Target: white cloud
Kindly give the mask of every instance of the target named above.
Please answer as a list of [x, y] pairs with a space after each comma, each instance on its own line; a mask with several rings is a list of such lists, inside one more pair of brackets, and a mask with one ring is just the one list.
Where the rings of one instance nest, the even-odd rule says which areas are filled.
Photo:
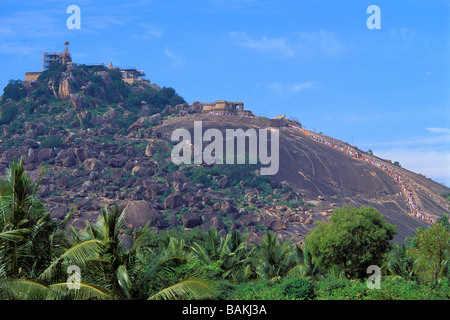
[[450, 186], [450, 151], [433, 151], [421, 149], [416, 149], [396, 148], [394, 149], [376, 150], [375, 155], [385, 159], [388, 159], [393, 161], [399, 161], [402, 166], [407, 169], [416, 173], [420, 173], [440, 183], [444, 183], [448, 186]]
[[297, 43], [299, 47], [299, 50], [305, 50], [311, 53], [319, 53], [332, 56], [341, 54], [344, 50], [344, 48], [340, 41], [336, 37], [333, 32], [321, 29], [320, 31], [316, 32], [299, 32], [299, 40]]
[[262, 52], [273, 53], [287, 57], [302, 57], [302, 58], [319, 55], [330, 56], [336, 56], [341, 54], [345, 51], [344, 46], [337, 38], [333, 32], [322, 29], [316, 32], [299, 32], [289, 37], [288, 36], [276, 37], [261, 36], [260, 38], [253, 38], [244, 32], [230, 32], [229, 35], [236, 45], [245, 47]]
[[164, 52], [166, 56], [170, 58], [172, 62], [172, 64], [171, 64], [173, 68], [181, 68], [185, 63], [185, 59], [180, 56], [172, 51], [171, 49], [167, 48], [166, 48]]
[[436, 181], [450, 186], [450, 128], [434, 127], [430, 127], [425, 130], [434, 134], [430, 137], [418, 137], [401, 140], [366, 144], [366, 147], [372, 148], [376, 156], [394, 161], [399, 161], [402, 167], [417, 173], [420, 173]]
[[431, 132], [438, 133], [444, 133], [450, 135], [450, 128], [444, 128], [432, 127], [428, 127], [430, 128], [426, 128], [426, 130]]
[[138, 27], [137, 31], [140, 32], [132, 37], [143, 40], [147, 40], [153, 38], [162, 38], [164, 33], [163, 30], [156, 26], [149, 24], [139, 24], [139, 29]]
[[235, 44], [242, 46], [260, 51], [271, 52], [276, 52], [288, 57], [294, 55], [294, 51], [290, 47], [287, 42], [287, 38], [271, 38], [264, 36], [260, 39], [253, 39], [248, 36], [245, 32], [232, 32], [228, 35], [237, 42]]
[[295, 93], [306, 90], [314, 89], [316, 87], [317, 83], [318, 82], [312, 81], [309, 81], [305, 82], [301, 82], [287, 83], [289, 84], [278, 82], [273, 82], [268, 85], [268, 88], [274, 93], [278, 95], [292, 94]]

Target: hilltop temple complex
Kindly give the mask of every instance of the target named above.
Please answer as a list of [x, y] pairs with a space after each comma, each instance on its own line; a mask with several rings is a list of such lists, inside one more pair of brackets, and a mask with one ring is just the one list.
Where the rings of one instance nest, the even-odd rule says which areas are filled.
[[[42, 60], [42, 68], [44, 71], [49, 69], [54, 63], [68, 64], [72, 64], [72, 58], [68, 48], [69, 42], [65, 42], [65, 48], [64, 52], [47, 52], [43, 53]], [[117, 69], [121, 72], [123, 81], [130, 84], [143, 82], [150, 83], [150, 79], [144, 79], [145, 73], [137, 68], [124, 68], [114, 67], [111, 62], [107, 68], [112, 69]], [[37, 72], [25, 72], [25, 82], [36, 81], [43, 72], [42, 70]], [[89, 71], [102, 66], [107, 67], [102, 64], [92, 64], [90, 65], [85, 65]]]

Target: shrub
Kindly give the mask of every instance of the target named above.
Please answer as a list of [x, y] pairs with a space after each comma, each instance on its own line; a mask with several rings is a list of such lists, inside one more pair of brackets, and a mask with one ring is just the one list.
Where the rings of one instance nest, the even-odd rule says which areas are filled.
[[9, 103], [3, 106], [2, 114], [0, 120], [0, 124], [7, 124], [14, 120], [14, 119], [18, 113], [18, 108], [16, 104], [13, 103], [9, 104]]
[[285, 281], [282, 285], [283, 289], [283, 293], [287, 296], [292, 298], [305, 300], [306, 299], [314, 299], [315, 297], [314, 289], [314, 285], [307, 279], [299, 277], [300, 278], [289, 279]]
[[366, 270], [369, 265], [382, 265], [383, 255], [391, 249], [390, 241], [396, 232], [396, 227], [385, 222], [384, 218], [377, 210], [372, 207], [363, 207], [357, 208], [343, 207], [334, 210], [328, 222], [319, 222], [316, 228], [306, 236], [306, 241], [315, 260], [319, 262], [326, 270], [335, 264], [348, 277], [364, 279], [367, 276]]
[[283, 290], [281, 286], [272, 283], [268, 281], [261, 281], [259, 282], [254, 282], [243, 284], [237, 287], [231, 299], [242, 300], [284, 300], [289, 299], [283, 292]]
[[51, 78], [53, 78], [55, 83], [58, 84], [62, 74], [63, 71], [64, 73], [67, 69], [67, 65], [66, 64], [58, 63], [52, 63], [48, 69], [46, 70], [38, 77], [38, 81], [42, 82]]
[[41, 147], [46, 148], [58, 148], [62, 146], [63, 144], [63, 140], [57, 135], [49, 135], [42, 141], [41, 146]]
[[152, 114], [162, 111], [168, 104], [173, 106], [181, 103], [185, 103], [185, 101], [182, 97], [177, 94], [173, 88], [164, 88], [159, 91], [153, 88], [146, 88], [138, 93], [136, 92], [130, 92], [125, 101], [125, 104], [131, 109], [139, 105], [143, 100], [153, 107], [151, 111]]

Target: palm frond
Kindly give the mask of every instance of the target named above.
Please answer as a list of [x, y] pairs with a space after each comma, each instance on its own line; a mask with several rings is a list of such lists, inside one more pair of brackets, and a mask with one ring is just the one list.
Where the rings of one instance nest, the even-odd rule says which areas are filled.
[[120, 265], [116, 271], [116, 275], [118, 282], [119, 285], [122, 289], [125, 294], [128, 298], [131, 298], [130, 290], [131, 288], [131, 282], [127, 269], [125, 265]]
[[106, 300], [111, 298], [109, 293], [103, 289], [93, 285], [85, 283], [77, 283], [78, 287], [76, 288], [72, 288], [73, 283], [64, 282], [55, 284], [49, 286], [50, 291], [47, 299], [54, 300], [68, 299], [75, 300]]
[[37, 282], [26, 279], [7, 279], [5, 280], [0, 280], [0, 299], [21, 300], [45, 300], [50, 291], [50, 289], [46, 286]]
[[42, 273], [38, 278], [45, 280], [49, 280], [57, 267], [62, 261], [68, 262], [75, 265], [82, 266], [86, 264], [90, 259], [97, 258], [99, 255], [100, 249], [102, 245], [101, 241], [96, 239], [88, 240], [77, 244], [68, 249], [58, 258], [53, 261]]
[[2, 239], [8, 241], [17, 241], [23, 239], [23, 238], [26, 234], [30, 233], [30, 230], [27, 228], [21, 228], [23, 229], [18, 229], [6, 231], [0, 233], [0, 239]]
[[167, 288], [162, 290], [149, 298], [149, 300], [161, 300], [159, 299], [168, 300], [178, 300], [186, 298], [195, 299], [199, 299], [211, 296], [211, 289], [209, 285], [204, 281], [200, 279], [190, 278], [177, 283]]

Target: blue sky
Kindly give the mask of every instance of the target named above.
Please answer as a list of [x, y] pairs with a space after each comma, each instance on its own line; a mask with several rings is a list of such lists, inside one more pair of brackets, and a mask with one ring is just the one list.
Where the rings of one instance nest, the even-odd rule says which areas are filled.
[[[202, 0], [178, 1], [164, 0], [123, 2], [119, 1], [13, 1], [3, 0], [0, 11], [0, 87], [4, 87], [9, 79], [23, 79], [25, 71], [39, 71], [42, 51], [63, 51], [66, 40], [75, 63], [111, 63], [121, 67], [136, 67], [145, 71], [148, 79], [161, 86], [173, 87], [189, 104], [195, 101], [210, 102], [217, 100], [241, 101], [257, 115], [273, 117], [283, 114], [296, 118], [308, 128], [353, 144], [364, 150], [371, 149], [376, 155], [400, 162], [402, 166], [450, 186], [450, 48], [450, 2], [439, 0], [342, 1], [324, 0], [309, 1], [295, 0]], [[81, 8], [81, 29], [69, 30], [65, 24], [70, 15], [65, 11], [70, 4]], [[369, 30], [365, 24], [370, 15], [366, 11], [370, 5], [377, 5], [381, 11], [381, 29]]]

